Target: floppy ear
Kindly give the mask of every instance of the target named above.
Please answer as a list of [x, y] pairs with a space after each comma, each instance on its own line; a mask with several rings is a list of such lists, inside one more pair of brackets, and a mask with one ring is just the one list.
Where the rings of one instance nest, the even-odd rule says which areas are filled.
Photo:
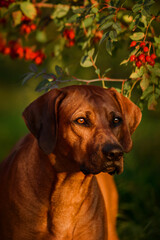
[[23, 116], [25, 122], [28, 128], [35, 137], [37, 138], [39, 146], [46, 154], [53, 152], [56, 143], [57, 127], [57, 115], [58, 107], [62, 99], [64, 98], [64, 94], [59, 90], [58, 89], [54, 89], [45, 94], [41, 96], [30, 104], [24, 111], [22, 116]]
[[122, 112], [124, 119], [124, 124], [122, 137], [121, 142], [122, 140], [122, 145], [124, 148], [126, 152], [129, 152], [131, 150], [132, 144], [131, 136], [138, 126], [141, 120], [142, 114], [140, 109], [130, 100], [126, 97], [119, 93], [113, 88], [110, 88], [109, 90], [112, 94], [118, 103]]

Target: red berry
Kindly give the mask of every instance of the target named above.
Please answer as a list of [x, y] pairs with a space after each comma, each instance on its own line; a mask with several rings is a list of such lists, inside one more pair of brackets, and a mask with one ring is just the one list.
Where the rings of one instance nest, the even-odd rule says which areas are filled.
[[144, 54], [140, 54], [138, 58], [141, 62], [145, 63], [145, 55]]
[[146, 56], [146, 60], [149, 64], [151, 62], [152, 58], [150, 56]]
[[149, 48], [145, 46], [143, 49], [144, 52], [148, 52], [149, 50]]
[[21, 19], [21, 21], [27, 23], [31, 21], [31, 19], [26, 16], [23, 15]]
[[95, 44], [99, 42], [103, 35], [103, 31], [96, 31], [94, 34], [93, 42], [95, 43]]
[[65, 45], [68, 47], [73, 47], [75, 45], [75, 41], [73, 40], [69, 40], [69, 42]]
[[11, 51], [11, 48], [10, 47], [6, 47], [3, 49], [3, 53], [6, 55], [9, 55]]
[[71, 40], [73, 40], [75, 38], [75, 34], [73, 29], [70, 29], [68, 34], [68, 38]]
[[22, 24], [21, 29], [21, 33], [24, 34], [24, 33], [29, 34], [31, 31], [30, 25], [29, 27], [27, 24]]
[[144, 47], [146, 45], [145, 42], [141, 42], [140, 45], [140, 47]]
[[130, 45], [130, 47], [134, 47], [137, 43], [136, 41], [132, 41]]
[[150, 60], [149, 65], [154, 66], [155, 62], [152, 58], [151, 61]]
[[142, 65], [142, 62], [138, 60], [136, 63], [136, 65], [139, 69]]
[[25, 31], [27, 35], [28, 34], [32, 31], [31, 30], [30, 26], [26, 26], [26, 27]]
[[63, 36], [68, 40], [74, 40], [75, 38], [75, 33], [73, 29], [65, 29], [63, 33]]
[[6, 44], [5, 40], [3, 38], [2, 39], [0, 35], [0, 52], [3, 52], [4, 49]]
[[136, 60], [136, 56], [135, 55], [131, 55], [130, 58], [130, 62], [132, 62]]
[[24, 49], [22, 47], [18, 47], [16, 51], [17, 54], [20, 59], [24, 57]]
[[68, 39], [69, 31], [69, 29], [65, 29], [63, 33], [63, 36]]
[[4, 7], [8, 8], [8, 6], [12, 3], [16, 1], [14, 0], [10, 0], [6, 1], [2, 0], [0, 2], [0, 7]]
[[36, 30], [37, 27], [36, 24], [32, 24], [31, 23], [30, 28], [32, 31]]
[[40, 65], [42, 62], [43, 61], [41, 57], [39, 57], [39, 56], [35, 58], [35, 63], [38, 65]]
[[32, 54], [33, 52], [31, 48], [29, 47], [25, 47], [24, 51], [25, 53], [25, 57], [24, 55], [25, 60], [32, 60]]
[[154, 53], [150, 55], [152, 56], [151, 57], [153, 60], [157, 58], [157, 57]]
[[31, 52], [30, 55], [30, 59], [33, 60], [38, 56], [37, 52]]

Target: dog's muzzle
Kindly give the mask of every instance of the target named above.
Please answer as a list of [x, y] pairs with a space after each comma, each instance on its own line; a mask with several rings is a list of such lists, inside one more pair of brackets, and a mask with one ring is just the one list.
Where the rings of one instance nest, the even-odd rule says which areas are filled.
[[124, 155], [122, 148], [118, 145], [111, 144], [107, 144], [103, 146], [102, 151], [103, 154], [105, 158], [103, 172], [107, 172], [111, 175], [116, 174], [114, 173], [120, 174], [123, 170], [123, 153]]

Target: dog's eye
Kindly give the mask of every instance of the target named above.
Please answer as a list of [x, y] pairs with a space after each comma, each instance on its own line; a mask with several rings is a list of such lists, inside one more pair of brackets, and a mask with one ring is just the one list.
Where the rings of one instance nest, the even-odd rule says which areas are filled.
[[114, 126], [116, 126], [121, 123], [122, 119], [119, 117], [115, 117], [114, 116], [113, 121]]
[[77, 121], [76, 122], [79, 124], [86, 124], [86, 120], [83, 118], [79, 118], [75, 120]]

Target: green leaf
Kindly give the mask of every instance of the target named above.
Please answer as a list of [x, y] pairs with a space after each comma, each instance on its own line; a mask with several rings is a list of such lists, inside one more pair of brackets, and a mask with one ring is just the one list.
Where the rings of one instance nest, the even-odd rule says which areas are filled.
[[152, 74], [150, 78], [150, 80], [153, 84], [158, 85], [158, 77], [154, 74]]
[[81, 66], [84, 67], [91, 67], [93, 64], [89, 56], [87, 55], [86, 55], [82, 57], [80, 63]]
[[129, 77], [129, 78], [133, 78], [134, 79], [138, 78], [138, 76], [137, 72], [135, 72], [131, 73], [131, 75]]
[[147, 26], [147, 20], [146, 16], [142, 15], [141, 21], [144, 25], [145, 29]]
[[30, 73], [26, 73], [25, 76], [22, 81], [22, 85], [23, 85], [35, 75], [35, 73], [33, 72], [28, 72]]
[[134, 13], [140, 11], [142, 6], [142, 4], [135, 4], [132, 9], [132, 10]]
[[150, 72], [151, 72], [155, 75], [159, 77], [160, 77], [160, 64], [158, 63], [157, 62], [154, 66], [154, 67], [149, 65], [147, 66]]
[[112, 26], [113, 22], [107, 22], [107, 23], [102, 25], [100, 28], [100, 30], [105, 30], [110, 27]]
[[109, 54], [112, 55], [112, 51], [113, 45], [111, 41], [111, 40], [108, 39], [106, 42], [106, 49]]
[[83, 21], [84, 25], [86, 28], [90, 27], [93, 23], [93, 17], [89, 17], [87, 18]]
[[[93, 66], [93, 64], [91, 60], [91, 56], [92, 58], [95, 50], [93, 47], [90, 51], [88, 51], [86, 55], [81, 58], [80, 65], [83, 67], [89, 67]], [[95, 56], [94, 63], [96, 61], [96, 57]]]
[[37, 65], [33, 63], [31, 65], [30, 63], [29, 69], [33, 72], [37, 73], [38, 71]]
[[127, 59], [123, 60], [120, 64], [120, 65], [127, 64], [129, 61], [129, 59]]
[[149, 86], [143, 93], [140, 99], [144, 100], [148, 95], [154, 91], [154, 90], [153, 86]]
[[154, 94], [152, 94], [149, 99], [148, 102], [148, 109], [151, 110], [156, 110], [156, 107], [158, 103], [157, 104], [156, 98]]
[[150, 6], [154, 4], [156, 2], [154, 0], [150, 0], [148, 1], [144, 1], [144, 6]]
[[141, 68], [137, 69], [139, 68], [136, 68], [135, 72], [133, 72], [130, 76], [130, 78], [138, 78], [142, 76], [144, 72], [144, 70], [142, 66]]
[[149, 84], [149, 78], [148, 74], [144, 74], [142, 77], [142, 81], [141, 79], [140, 84], [142, 91], [144, 91], [148, 88]]
[[119, 22], [115, 22], [117, 23], [113, 23], [113, 28], [118, 32], [120, 32], [122, 30]]
[[55, 10], [51, 16], [52, 19], [57, 18], [63, 18], [68, 12], [70, 8], [69, 5], [58, 4], [55, 9]]
[[131, 36], [129, 37], [133, 40], [139, 40], [143, 38], [144, 38], [144, 33], [142, 32], [137, 32], [135, 33]]
[[95, 51], [95, 48], [91, 48], [93, 49], [89, 50], [87, 55], [90, 57], [92, 57]]
[[99, 9], [95, 7], [94, 6], [91, 10], [92, 13], [96, 14], [99, 10]]
[[78, 17], [79, 17], [78, 14], [75, 14], [71, 16], [67, 21], [69, 23], [71, 23], [76, 22]]
[[160, 44], [160, 37], [154, 37], [155, 42], [159, 44]]
[[21, 23], [22, 13], [20, 10], [18, 11], [16, 11], [12, 12], [12, 16], [14, 24], [14, 26], [16, 26], [20, 24]]
[[[13, 4], [10, 4], [6, 12], [6, 9], [3, 13], [3, 11], [1, 11], [1, 15], [0, 18], [2, 17], [2, 18], [6, 16], [7, 14], [11, 14], [12, 12], [20, 10], [19, 9], [19, 4], [15, 3], [11, 3]], [[0, 9], [2, 10], [4, 8]]]
[[99, 40], [99, 45], [101, 45], [104, 41], [105, 40], [108, 38], [109, 34], [109, 32], [105, 32], [107, 33], [104, 33], [100, 41]]
[[45, 31], [36, 31], [36, 40], [39, 42], [43, 43], [47, 42], [47, 38], [46, 33]]
[[107, 68], [109, 69], [106, 69], [104, 73], [109, 73], [107, 72], [111, 71], [111, 68]]
[[146, 17], [150, 16], [150, 15], [147, 10], [143, 9], [142, 9], [141, 13], [143, 17], [144, 16]]
[[160, 89], [158, 88], [157, 87], [155, 91], [158, 96], [160, 96]]
[[113, 30], [109, 32], [109, 37], [110, 37], [112, 41], [117, 41], [117, 32], [114, 30]]
[[132, 55], [136, 55], [137, 51], [138, 53], [139, 48], [135, 48], [130, 54], [129, 57]]
[[49, 82], [47, 79], [45, 79], [39, 83], [35, 90], [35, 91], [39, 92], [46, 89], [47, 86]]
[[74, 13], [77, 14], [81, 14], [85, 12], [85, 8], [77, 8], [79, 9], [75, 8], [75, 9], [72, 7]]
[[100, 75], [100, 69], [96, 69], [95, 72], [97, 75]]
[[20, 7], [24, 15], [31, 19], [34, 19], [36, 17], [37, 13], [35, 6], [31, 3], [27, 1], [23, 2], [21, 2], [20, 5]]

